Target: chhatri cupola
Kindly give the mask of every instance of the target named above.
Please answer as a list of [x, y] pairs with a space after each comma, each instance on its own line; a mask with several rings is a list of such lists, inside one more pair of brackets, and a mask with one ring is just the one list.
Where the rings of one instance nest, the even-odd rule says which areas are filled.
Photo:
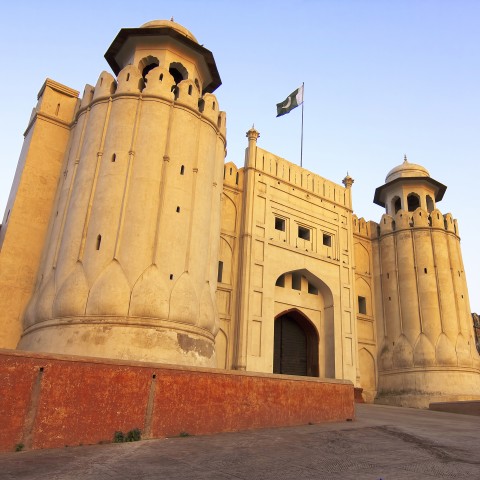
[[201, 94], [214, 92], [221, 85], [221, 81], [212, 52], [200, 45], [192, 33], [187, 29], [173, 20], [156, 20], [144, 24], [138, 28], [122, 28], [105, 54], [105, 58], [116, 75], [126, 66], [130, 64], [138, 67], [144, 78], [149, 71], [159, 65], [169, 70], [177, 84], [184, 80], [189, 79], [193, 81]]
[[412, 212], [419, 208], [432, 212], [436, 207], [434, 205], [442, 199], [447, 187], [441, 183], [431, 178], [427, 169], [420, 165], [408, 162], [407, 158], [405, 155], [403, 163], [390, 170], [385, 179], [385, 184], [376, 189], [374, 197], [374, 203], [386, 208], [386, 213], [390, 215], [394, 215], [400, 210]]

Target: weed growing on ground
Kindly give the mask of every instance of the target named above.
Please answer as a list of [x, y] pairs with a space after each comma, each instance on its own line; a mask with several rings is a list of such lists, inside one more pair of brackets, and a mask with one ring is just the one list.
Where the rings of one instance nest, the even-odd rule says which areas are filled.
[[131, 430], [125, 434], [121, 431], [117, 431], [114, 433], [113, 442], [116, 443], [132, 442], [141, 440], [141, 431], [137, 428]]

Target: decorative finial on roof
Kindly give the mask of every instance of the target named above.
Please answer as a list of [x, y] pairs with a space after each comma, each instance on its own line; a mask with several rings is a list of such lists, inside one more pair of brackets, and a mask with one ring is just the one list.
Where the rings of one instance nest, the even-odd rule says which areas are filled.
[[404, 154], [404, 163], [408, 163], [407, 156], [408, 155]]
[[352, 186], [354, 182], [354, 180], [349, 174], [347, 170], [347, 174], [346, 176], [342, 181], [342, 182], [345, 186], [347, 189], [352, 187]]
[[172, 16], [170, 20], [170, 21], [174, 22], [174, 17]]
[[255, 128], [254, 124], [253, 124], [251, 129], [246, 133], [247, 138], [250, 140], [254, 140], [256, 141], [260, 135], [260, 134]]

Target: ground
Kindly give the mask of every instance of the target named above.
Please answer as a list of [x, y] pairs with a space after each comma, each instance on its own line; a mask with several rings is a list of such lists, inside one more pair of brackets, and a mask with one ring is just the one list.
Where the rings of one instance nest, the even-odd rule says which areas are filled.
[[124, 444], [97, 445], [49, 450], [0, 454], [0, 479], [57, 480], [73, 479], [77, 480], [122, 478], [127, 479], [176, 479], [257, 480], [310, 479], [347, 480], [445, 479], [480, 479], [480, 461], [478, 457], [478, 441], [479, 417], [377, 405], [357, 405], [357, 417], [355, 421], [262, 430], [194, 437], [181, 437]]

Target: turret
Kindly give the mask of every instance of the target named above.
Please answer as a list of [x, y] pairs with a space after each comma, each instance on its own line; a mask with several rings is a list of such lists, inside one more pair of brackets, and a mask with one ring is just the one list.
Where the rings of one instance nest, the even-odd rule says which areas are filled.
[[447, 187], [429, 176], [429, 172], [422, 166], [409, 163], [405, 156], [404, 162], [389, 172], [384, 185], [376, 189], [374, 202], [387, 208], [380, 223], [379, 245], [380, 269], [378, 292], [381, 290], [384, 322], [379, 322], [379, 398], [382, 402], [415, 406], [428, 406], [429, 401], [470, 398], [480, 395], [480, 376], [472, 371], [472, 366], [478, 370], [479, 359], [474, 347], [467, 287], [461, 257], [460, 240], [457, 227], [450, 214], [443, 216], [436, 206], [443, 196]]
[[18, 347], [29, 350], [206, 366], [216, 366], [214, 342], [218, 322], [215, 301], [220, 223], [220, 200], [225, 152], [225, 117], [213, 92], [221, 83], [212, 54], [199, 44], [189, 31], [172, 21], [154, 21], [135, 29], [121, 29], [105, 56], [117, 77], [103, 71], [94, 89], [88, 87], [76, 118], [64, 178], [60, 184], [55, 218], [38, 277], [38, 286], [24, 317], [25, 331]]

